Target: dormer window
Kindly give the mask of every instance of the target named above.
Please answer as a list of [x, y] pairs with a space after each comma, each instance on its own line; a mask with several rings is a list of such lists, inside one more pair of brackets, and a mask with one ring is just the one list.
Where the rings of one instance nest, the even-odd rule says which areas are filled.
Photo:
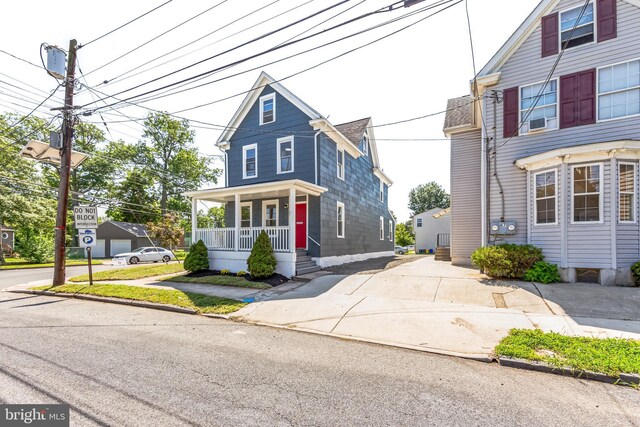
[[359, 146], [360, 151], [366, 155], [368, 155], [368, 136], [366, 132], [365, 132], [360, 141]]
[[568, 40], [567, 48], [569, 48], [589, 43], [594, 42], [594, 11], [593, 2], [587, 5], [582, 17], [578, 22], [578, 19], [583, 8], [583, 5], [560, 13], [560, 43], [563, 47]]
[[270, 123], [275, 122], [276, 118], [275, 111], [275, 92], [261, 97], [260, 98], [260, 125], [262, 125]]

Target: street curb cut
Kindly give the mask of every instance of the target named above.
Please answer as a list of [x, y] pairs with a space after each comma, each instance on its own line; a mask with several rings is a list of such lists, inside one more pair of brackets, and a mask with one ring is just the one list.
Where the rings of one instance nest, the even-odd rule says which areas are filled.
[[501, 356], [497, 359], [501, 366], [530, 370], [540, 372], [573, 377], [580, 379], [585, 379], [619, 385], [640, 385], [640, 375], [623, 373], [616, 377], [605, 374], [588, 371], [572, 369], [565, 367], [556, 367], [542, 362], [530, 361], [522, 359]]
[[198, 314], [198, 312], [194, 310], [170, 305], [141, 301], [104, 297], [90, 295], [63, 293], [46, 291], [24, 290], [11, 290], [9, 292], [61, 297], [109, 303], [147, 308], [180, 313], [185, 314]]

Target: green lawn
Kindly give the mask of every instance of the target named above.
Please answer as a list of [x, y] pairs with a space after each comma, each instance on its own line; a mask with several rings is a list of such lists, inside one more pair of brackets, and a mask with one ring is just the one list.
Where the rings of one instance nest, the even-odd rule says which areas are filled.
[[[6, 264], [0, 266], [0, 269], [21, 269], [41, 267], [54, 267], [54, 262], [44, 263], [31, 263], [23, 259], [19, 258], [5, 258]], [[85, 259], [67, 259], [65, 264], [68, 266], [79, 265], [87, 265], [88, 261]], [[92, 265], [99, 265], [103, 264], [103, 260], [92, 260]]]
[[239, 287], [261, 289], [269, 289], [272, 287], [267, 284], [260, 282], [255, 282], [249, 281], [242, 277], [222, 275], [198, 277], [188, 277], [180, 275], [162, 279], [162, 281], [203, 284]]
[[[165, 264], [161, 264], [141, 265], [141, 266], [122, 268], [93, 273], [93, 281], [120, 280], [131, 280], [162, 275], [176, 273], [184, 271], [183, 264], [179, 263]], [[84, 282], [89, 281], [88, 273], [83, 275], [77, 276], [68, 279], [72, 282]]]
[[185, 259], [188, 252], [184, 250], [177, 250], [173, 252], [178, 260], [183, 260]]
[[567, 367], [579, 370], [584, 370], [616, 376], [622, 373], [640, 374], [640, 341], [614, 338], [604, 339], [584, 337], [571, 337], [553, 333], [545, 333], [539, 330], [531, 330], [513, 329], [508, 336], [503, 339], [495, 349], [497, 355], [544, 362], [556, 367]]
[[34, 287], [33, 290], [45, 290], [55, 292], [92, 295], [151, 302], [177, 306], [195, 310], [199, 313], [204, 313], [227, 314], [234, 312], [247, 305], [239, 301], [200, 294], [175, 290], [169, 290], [122, 285], [106, 284], [100, 284], [91, 286], [87, 285], [83, 285], [65, 284], [57, 287], [48, 286]]

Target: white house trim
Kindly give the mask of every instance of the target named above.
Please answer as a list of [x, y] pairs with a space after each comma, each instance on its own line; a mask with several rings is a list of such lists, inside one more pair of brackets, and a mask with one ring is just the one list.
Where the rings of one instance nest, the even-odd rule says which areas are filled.
[[[274, 199], [272, 200], [263, 200], [262, 203], [262, 227], [267, 227], [266, 222], [267, 218], [266, 215], [266, 211], [267, 205], [275, 205], [275, 225], [268, 226], [271, 227], [275, 227], [279, 226], [279, 199]], [[290, 209], [292, 209], [291, 206]]]
[[312, 120], [308, 123], [314, 130], [323, 132], [340, 147], [350, 154], [353, 158], [358, 158], [364, 154], [347, 138], [329, 122], [325, 118]]
[[[295, 144], [295, 140], [294, 136], [288, 136], [286, 137], [278, 138], [276, 143], [276, 147], [277, 153], [276, 152], [277, 162], [277, 174], [285, 174], [294, 172], [295, 168], [295, 150], [294, 146]], [[291, 142], [291, 166], [290, 170], [286, 171], [282, 171], [281, 166], [281, 154], [280, 145], [287, 142]]]
[[[259, 125], [274, 123], [276, 122], [276, 92], [273, 92], [266, 95], [261, 96], [259, 99]], [[265, 123], [264, 120], [264, 102], [272, 99], [273, 103], [273, 120]]]
[[324, 268], [342, 264], [347, 263], [362, 261], [369, 259], [394, 256], [394, 251], [383, 251], [381, 252], [375, 252], [356, 254], [343, 255], [326, 257], [313, 257], [312, 260], [316, 262], [316, 264], [322, 268]]
[[[569, 183], [570, 205], [570, 223], [574, 225], [604, 224], [604, 186], [605, 185], [604, 178], [604, 162], [595, 162], [593, 163], [581, 163], [572, 165], [571, 170], [571, 178]], [[574, 190], [575, 168], [588, 167], [591, 166], [599, 166], [599, 189], [598, 193], [599, 201], [599, 221], [575, 221], [574, 218]]]
[[328, 188], [319, 186], [299, 179], [292, 179], [294, 180], [277, 181], [233, 187], [228, 187], [209, 189], [183, 193], [187, 197], [222, 203], [233, 201], [236, 194], [241, 195], [247, 195], [253, 198], [270, 197], [286, 197], [289, 193], [289, 189], [293, 188], [297, 192], [314, 196], [318, 196], [327, 191]]
[[[253, 179], [258, 177], [258, 153], [257, 144], [253, 143], [255, 144], [246, 145], [242, 147], [242, 165], [243, 179]], [[249, 176], [247, 173], [246, 163], [247, 157], [247, 151], [251, 150], [251, 149], [255, 150], [255, 175]]]

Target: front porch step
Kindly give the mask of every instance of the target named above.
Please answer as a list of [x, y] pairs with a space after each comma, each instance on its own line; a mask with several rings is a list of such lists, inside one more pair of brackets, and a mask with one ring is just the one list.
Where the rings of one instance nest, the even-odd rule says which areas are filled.
[[299, 269], [296, 265], [296, 276], [299, 276], [319, 271], [322, 269], [316, 265], [308, 267], [300, 268]]
[[439, 247], [436, 249], [435, 258], [434, 256], [435, 261], [451, 261], [450, 251], [450, 247]]
[[311, 261], [312, 259], [312, 257], [307, 255], [297, 255], [296, 259], [297, 263]]
[[296, 270], [305, 269], [303, 268], [313, 267], [317, 266], [315, 262], [311, 260], [306, 260], [308, 261], [300, 261], [296, 262]]

